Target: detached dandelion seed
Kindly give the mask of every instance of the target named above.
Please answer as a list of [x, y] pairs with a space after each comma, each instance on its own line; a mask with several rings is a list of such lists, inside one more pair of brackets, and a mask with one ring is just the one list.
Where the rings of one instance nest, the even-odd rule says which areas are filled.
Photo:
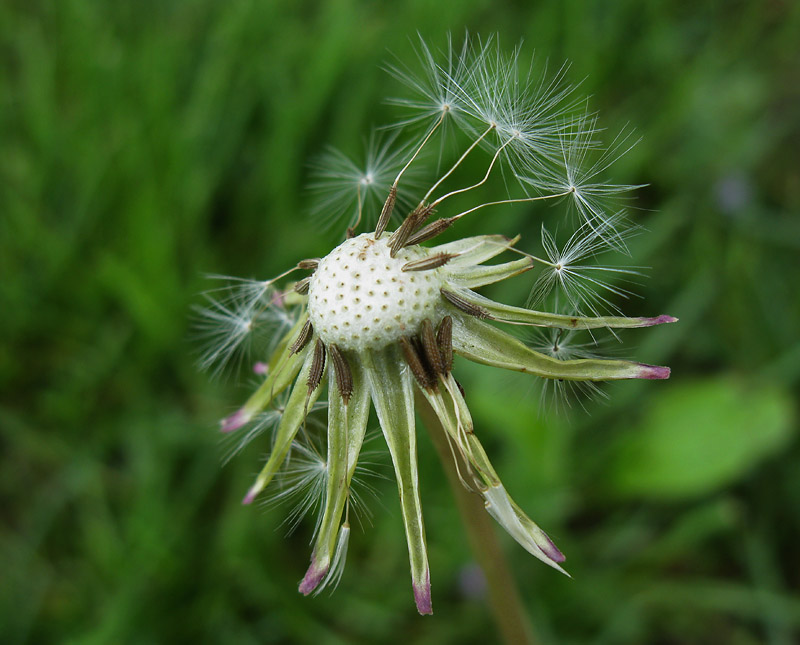
[[[543, 249], [547, 257], [548, 268], [541, 271], [533, 287], [528, 302], [528, 306], [537, 306], [543, 303], [548, 295], [555, 290], [568, 302], [571, 309], [580, 314], [600, 315], [602, 311], [620, 312], [614, 298], [627, 299], [631, 293], [617, 283], [629, 281], [642, 274], [634, 268], [604, 266], [593, 261], [598, 254], [609, 251], [605, 233], [615, 227], [616, 218], [611, 218], [608, 222], [597, 227], [584, 223], [573, 233], [563, 246], [559, 247], [554, 236], [543, 225], [541, 238]], [[617, 231], [613, 234], [616, 240], [623, 241], [630, 231], [622, 232]]]
[[[619, 209], [608, 210], [606, 198], [634, 187], [605, 185], [599, 177], [625, 145], [625, 138], [598, 152], [596, 123], [573, 97], [575, 88], [565, 83], [566, 67], [544, 81], [522, 66], [519, 48], [505, 56], [495, 38], [455, 47], [450, 39], [444, 52], [436, 53], [421, 40], [418, 51], [421, 74], [401, 64], [390, 70], [411, 89], [412, 97], [394, 102], [406, 112], [388, 138], [368, 145], [367, 166], [359, 168], [335, 151], [324, 157], [314, 186], [320, 199], [316, 210], [323, 218], [345, 218], [346, 239], [321, 258], [303, 261], [290, 271], [303, 271], [297, 282], [275, 287], [276, 281], [235, 283], [230, 290], [213, 293], [201, 311], [209, 342], [200, 364], [229, 363], [262, 322], [283, 327], [271, 352], [259, 355], [262, 383], [240, 409], [222, 421], [222, 431], [254, 439], [269, 425], [273, 442], [266, 462], [242, 501], [250, 505], [272, 482], [281, 497], [301, 494], [294, 520], [314, 509], [317, 515], [310, 565], [298, 588], [307, 595], [339, 582], [351, 538], [351, 514], [355, 509], [354, 478], [373, 406], [393, 464], [408, 547], [413, 595], [419, 613], [432, 613], [431, 579], [418, 482], [414, 395], [428, 402], [447, 436], [463, 486], [481, 497], [488, 513], [527, 551], [561, 573], [565, 556], [510, 496], [482, 445], [463, 392], [453, 376], [453, 356], [494, 367], [522, 372], [557, 383], [592, 384], [608, 380], [669, 378], [669, 368], [600, 357], [575, 338], [598, 329], [620, 330], [676, 322], [671, 316], [629, 318], [618, 314], [616, 300], [626, 292], [607, 276], [634, 270], [601, 267], [593, 258], [604, 251], [623, 251], [627, 220]], [[546, 228], [538, 255], [517, 249], [518, 239], [489, 233], [422, 247], [467, 216], [487, 219], [496, 204], [533, 205], [566, 201], [579, 210], [582, 221], [563, 247]], [[527, 308], [507, 305], [478, 294], [478, 288], [533, 271], [533, 298]], [[309, 444], [305, 419], [327, 399], [327, 420], [320, 445]], [[446, 165], [423, 154], [430, 149], [444, 150], [457, 129], [469, 140]], [[500, 328], [504, 323], [545, 330], [547, 341], [530, 346]], [[493, 175], [509, 172], [521, 181], [500, 195], [490, 186]], [[562, 291], [563, 311], [534, 310], [554, 288]], [[403, 202], [413, 175], [424, 179], [419, 202]], [[451, 207], [453, 195], [472, 197], [473, 206], [459, 211]], [[463, 162], [483, 158], [483, 170], [474, 177]], [[390, 225], [393, 212], [403, 216], [396, 228]], [[512, 259], [488, 265], [504, 253]]]

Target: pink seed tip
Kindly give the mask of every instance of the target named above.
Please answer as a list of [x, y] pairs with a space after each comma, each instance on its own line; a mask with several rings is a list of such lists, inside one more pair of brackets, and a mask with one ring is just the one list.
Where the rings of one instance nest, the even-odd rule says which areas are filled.
[[298, 589], [303, 595], [307, 595], [314, 591], [320, 583], [328, 571], [328, 567], [318, 568], [318, 566], [315, 558], [312, 558], [311, 564], [304, 577], [300, 583]]
[[418, 611], [422, 615], [430, 615], [433, 613], [432, 608], [432, 603], [430, 583], [430, 577], [427, 573], [426, 580], [421, 584], [413, 584], [413, 589], [415, 601]]
[[247, 423], [250, 419], [250, 415], [245, 412], [243, 408], [233, 414], [221, 420], [220, 427], [221, 432], [225, 433], [229, 433], [238, 429]]
[[669, 367], [657, 366], [644, 364], [640, 364], [641, 369], [637, 377], [641, 379], [656, 380], [669, 379], [671, 371]]
[[268, 365], [265, 363], [260, 361], [254, 364], [252, 368], [254, 373], [258, 375], [266, 375], [268, 371]]

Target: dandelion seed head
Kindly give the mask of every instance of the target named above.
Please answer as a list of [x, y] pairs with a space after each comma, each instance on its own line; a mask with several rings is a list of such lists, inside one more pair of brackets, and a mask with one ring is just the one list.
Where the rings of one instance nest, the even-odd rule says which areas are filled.
[[394, 64], [387, 67], [387, 71], [396, 78], [410, 90], [412, 96], [408, 98], [392, 98], [387, 102], [405, 109], [407, 117], [394, 124], [394, 127], [405, 127], [420, 124], [430, 126], [439, 119], [458, 121], [462, 118], [462, 87], [467, 81], [469, 73], [469, 56], [470, 48], [469, 39], [465, 39], [460, 49], [454, 43], [452, 37], [448, 36], [446, 47], [441, 51], [432, 50], [421, 37], [415, 48], [420, 69], [415, 71], [400, 59]]
[[[254, 374], [262, 381], [244, 404], [220, 423], [233, 455], [250, 442], [269, 435], [269, 454], [242, 502], [249, 505], [264, 491], [269, 504], [290, 503], [286, 523], [293, 531], [309, 513], [314, 515], [312, 562], [297, 588], [306, 596], [339, 583], [350, 538], [350, 516], [363, 507], [359, 476], [374, 473], [362, 450], [372, 407], [376, 412], [401, 494], [401, 516], [408, 545], [413, 595], [419, 613], [432, 613], [431, 581], [418, 480], [415, 419], [416, 399], [426, 399], [459, 462], [453, 466], [464, 487], [482, 495], [487, 512], [527, 551], [562, 574], [565, 556], [511, 497], [490, 462], [453, 371], [454, 357], [539, 377], [545, 384], [542, 397], [560, 399], [568, 393], [598, 395], [596, 380], [668, 379], [669, 368], [600, 357], [596, 333], [675, 322], [671, 315], [625, 318], [617, 308], [637, 270], [604, 262], [607, 253], [627, 253], [626, 240], [634, 231], [619, 200], [635, 186], [609, 184], [604, 176], [611, 163], [632, 145], [625, 130], [607, 147], [600, 146], [596, 118], [576, 99], [564, 65], [553, 74], [523, 62], [519, 46], [506, 55], [493, 36], [435, 50], [420, 39], [417, 72], [400, 63], [389, 70], [409, 88], [411, 97], [392, 101], [406, 111], [400, 121], [370, 138], [362, 164], [330, 149], [314, 164], [315, 211], [329, 223], [344, 222], [346, 239], [321, 258], [302, 261], [275, 280], [299, 269], [310, 273], [279, 291], [272, 282], [236, 281], [208, 294], [198, 313], [208, 343], [200, 362], [206, 366], [231, 364], [250, 349], [263, 329], [271, 330], [269, 348], [259, 352]], [[541, 250], [536, 256], [516, 247], [520, 236], [478, 235], [428, 247], [422, 246], [473, 213], [503, 204], [556, 205], [557, 225], [542, 225]], [[495, 302], [475, 290], [530, 272], [534, 277], [528, 308]], [[425, 178], [421, 198], [408, 202], [415, 172]], [[525, 342], [501, 329], [503, 325], [536, 330]], [[459, 146], [469, 141], [455, 156], [441, 153], [446, 143]], [[497, 174], [508, 175], [503, 194], [496, 194]], [[452, 203], [472, 197], [474, 206], [458, 211]], [[489, 263], [505, 252], [519, 253], [515, 260]], [[394, 229], [390, 224], [393, 214], [405, 216]], [[434, 164], [427, 152], [438, 147], [440, 153]], [[483, 170], [473, 177], [474, 163], [482, 160]]]
[[404, 336], [417, 333], [421, 322], [427, 318], [439, 319], [440, 288], [443, 284], [439, 271], [405, 272], [403, 266], [424, 256], [422, 250], [404, 249], [392, 258], [388, 235], [376, 240], [371, 234], [363, 234], [344, 242], [323, 260], [312, 278], [309, 291], [309, 316], [315, 330], [326, 344], [335, 344], [344, 350], [360, 350], [384, 347]]

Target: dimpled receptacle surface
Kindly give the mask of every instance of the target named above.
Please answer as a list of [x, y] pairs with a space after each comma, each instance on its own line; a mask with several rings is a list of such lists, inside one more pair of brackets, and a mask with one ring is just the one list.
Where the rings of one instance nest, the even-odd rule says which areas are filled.
[[439, 270], [402, 272], [401, 267], [408, 262], [425, 257], [426, 251], [419, 246], [403, 249], [392, 259], [388, 245], [389, 234], [376, 241], [370, 232], [347, 240], [322, 259], [311, 279], [309, 287], [309, 317], [315, 331], [325, 344], [335, 344], [342, 349], [356, 351], [384, 347], [407, 335], [415, 334], [426, 317], [436, 326], [440, 317], [440, 289], [443, 284]]

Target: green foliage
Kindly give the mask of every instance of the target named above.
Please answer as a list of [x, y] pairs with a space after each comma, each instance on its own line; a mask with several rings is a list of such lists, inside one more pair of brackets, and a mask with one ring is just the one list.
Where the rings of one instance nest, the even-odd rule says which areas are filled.
[[723, 378], [714, 378], [680, 383], [663, 392], [644, 416], [638, 427], [621, 437], [606, 479], [612, 490], [622, 496], [649, 499], [675, 499], [692, 498], [709, 493], [738, 481], [764, 459], [784, 448], [791, 439], [794, 428], [794, 404], [785, 388]]
[[[623, 334], [625, 356], [673, 367], [672, 383], [621, 383], [608, 386], [606, 403], [580, 405], [553, 421], [524, 376], [486, 385], [486, 371], [466, 369], [461, 377], [484, 445], [511, 492], [564, 550], [573, 580], [563, 579], [510, 542], [506, 548], [543, 643], [789, 643], [799, 634], [800, 454], [791, 403], [800, 379], [800, 267], [800, 196], [797, 34], [800, 30], [800, 4], [788, 2], [671, 3], [546, 1], [534, 3], [444, 2], [377, 3], [352, 0], [326, 2], [13, 0], [0, 4], [0, 436], [0, 624], [4, 643], [301, 642], [493, 642], [494, 628], [479, 589], [463, 582], [471, 558], [431, 446], [420, 438], [421, 473], [436, 615], [417, 617], [406, 583], [407, 559], [394, 483], [388, 481], [373, 525], [353, 526], [348, 569], [336, 595], [305, 599], [294, 591], [306, 565], [310, 525], [285, 541], [281, 509], [260, 511], [239, 506], [266, 442], [223, 469], [215, 424], [244, 397], [196, 372], [188, 311], [206, 272], [268, 277], [302, 257], [316, 257], [332, 242], [304, 217], [307, 162], [329, 143], [357, 153], [370, 126], [390, 119], [384, 99], [402, 91], [380, 68], [394, 53], [407, 59], [417, 30], [436, 45], [447, 31], [497, 32], [508, 47], [524, 36], [526, 48], [558, 65], [563, 59], [612, 134], [630, 122], [644, 140], [615, 166], [614, 180], [647, 186], [637, 195], [638, 219], [648, 231], [630, 241], [633, 263], [649, 267], [637, 300], [617, 303], [629, 315], [673, 314], [681, 323]], [[491, 231], [536, 238], [546, 210], [497, 209]], [[530, 284], [523, 275], [504, 301], [523, 303]], [[691, 459], [691, 471], [674, 467]]]

